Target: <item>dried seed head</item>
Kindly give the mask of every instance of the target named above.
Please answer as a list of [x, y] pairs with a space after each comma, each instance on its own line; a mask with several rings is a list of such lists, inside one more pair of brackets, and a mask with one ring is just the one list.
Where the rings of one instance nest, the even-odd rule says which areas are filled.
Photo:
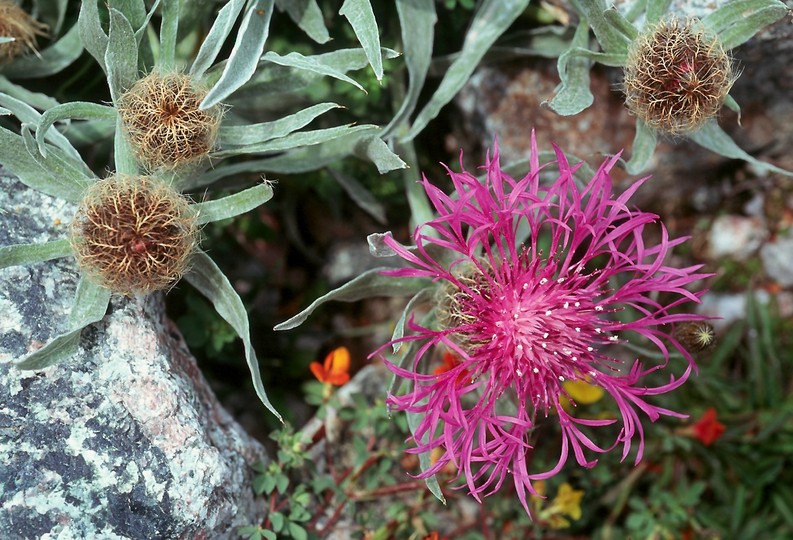
[[707, 322], [703, 321], [697, 321], [695, 322], [687, 322], [679, 324], [675, 327], [674, 336], [687, 351], [692, 352], [700, 352], [705, 351], [711, 348], [715, 342], [715, 332], [713, 326]]
[[699, 20], [671, 18], [660, 22], [638, 37], [630, 48], [624, 75], [624, 90], [628, 109], [652, 128], [674, 134], [681, 134], [696, 130], [706, 121], [716, 115], [728, 94], [735, 79], [731, 59], [717, 38], [708, 32]]
[[221, 106], [217, 105], [203, 111], [198, 107], [207, 94], [207, 90], [198, 86], [190, 76], [179, 73], [164, 74], [153, 72], [138, 81], [120, 97], [117, 106], [124, 128], [139, 163], [150, 171], [160, 168], [173, 169], [198, 162], [207, 156], [214, 148], [223, 111]]
[[0, 36], [14, 38], [12, 42], [0, 43], [0, 64], [6, 64], [24, 52], [36, 50], [36, 36], [47, 36], [47, 26], [34, 20], [31, 16], [10, 0], [0, 0]]
[[188, 268], [189, 261], [197, 246], [199, 229], [196, 214], [185, 197], [155, 178], [117, 175], [97, 182], [88, 189], [71, 224], [71, 241], [78, 263], [85, 274], [104, 287], [121, 294], [144, 293], [165, 289], [174, 284]]

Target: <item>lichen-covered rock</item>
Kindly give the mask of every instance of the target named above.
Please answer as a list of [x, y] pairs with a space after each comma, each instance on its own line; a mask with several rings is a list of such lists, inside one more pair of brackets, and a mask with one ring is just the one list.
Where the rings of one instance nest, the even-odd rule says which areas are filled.
[[[175, 327], [166, 319], [161, 295], [135, 299], [114, 299], [104, 320], [84, 330], [78, 354], [66, 362], [35, 372], [18, 370], [12, 363], [65, 330], [78, 276], [72, 259], [0, 270], [0, 504], [0, 538], [98, 539], [235, 538], [239, 527], [259, 522], [265, 508], [253, 498], [251, 463], [267, 459], [262, 446], [250, 438], [220, 406]], [[0, 173], [0, 246], [63, 237], [74, 208], [34, 191]]]

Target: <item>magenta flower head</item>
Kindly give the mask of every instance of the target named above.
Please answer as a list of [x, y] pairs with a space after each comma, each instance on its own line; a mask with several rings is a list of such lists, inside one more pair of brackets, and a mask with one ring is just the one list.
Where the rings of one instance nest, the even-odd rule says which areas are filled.
[[[644, 227], [658, 222], [658, 216], [628, 207], [628, 200], [646, 179], [638, 181], [620, 195], [613, 194], [609, 173], [619, 156], [606, 160], [583, 189], [577, 186], [573, 176], [582, 164], [571, 167], [561, 150], [555, 147], [557, 178], [547, 186], [539, 178], [551, 172], [540, 166], [533, 133], [530, 172], [517, 181], [500, 169], [497, 148], [485, 164], [486, 178], [482, 182], [468, 172], [449, 172], [456, 193], [449, 197], [425, 178], [422, 185], [439, 215], [414, 231], [415, 247], [405, 247], [386, 234], [379, 239], [411, 266], [383, 272], [390, 276], [432, 279], [435, 291], [430, 312], [413, 311], [406, 324], [407, 332], [377, 352], [384, 357], [387, 346], [407, 347], [413, 351], [402, 368], [388, 361], [389, 368], [410, 387], [408, 393], [388, 396], [390, 408], [415, 414], [413, 453], [438, 453], [441, 457], [419, 475], [427, 479], [451, 463], [465, 479], [465, 485], [477, 500], [498, 490], [511, 475], [520, 501], [528, 512], [526, 492], [537, 495], [531, 482], [548, 478], [559, 472], [572, 453], [579, 466], [592, 467], [597, 461], [590, 456], [622, 446], [623, 460], [637, 442], [636, 463], [642, 458], [644, 442], [642, 416], [654, 422], [661, 416], [686, 416], [651, 404], [652, 397], [678, 388], [696, 368], [693, 358], [672, 334], [675, 325], [703, 318], [678, 309], [688, 302], [698, 303], [703, 291], [691, 292], [687, 287], [707, 274], [697, 273], [700, 265], [681, 269], [664, 265], [669, 251], [686, 238], [670, 239], [664, 225], [659, 223], [657, 244], [645, 243]], [[584, 381], [602, 388], [616, 406], [612, 419], [585, 419], [568, 412], [577, 404], [565, 390], [564, 381]], [[659, 387], [649, 385], [646, 376], [666, 369], [675, 349], [688, 361], [679, 376], [664, 377]], [[541, 445], [560, 449], [557, 463], [546, 470], [532, 470], [534, 448]], [[649, 343], [658, 350], [654, 360], [638, 359], [623, 345], [631, 339]], [[536, 427], [547, 422], [557, 422], [562, 440], [537, 437]], [[602, 445], [596, 441], [602, 431], [617, 439]], [[444, 367], [433, 369], [444, 355]], [[449, 362], [449, 351], [457, 358]]]

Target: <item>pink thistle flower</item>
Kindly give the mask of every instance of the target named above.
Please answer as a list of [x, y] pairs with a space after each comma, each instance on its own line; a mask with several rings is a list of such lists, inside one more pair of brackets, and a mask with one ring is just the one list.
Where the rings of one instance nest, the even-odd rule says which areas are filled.
[[[628, 200], [647, 178], [638, 181], [619, 196], [613, 195], [609, 173], [619, 156], [606, 160], [583, 190], [572, 179], [580, 164], [572, 167], [558, 148], [554, 147], [559, 175], [550, 186], [540, 185], [540, 166], [533, 132], [530, 171], [521, 181], [511, 178], [500, 169], [497, 147], [485, 166], [486, 178], [483, 184], [469, 173], [448, 171], [457, 195], [449, 197], [424, 177], [423, 186], [439, 216], [414, 231], [415, 248], [407, 248], [386, 234], [381, 241], [412, 266], [383, 272], [389, 276], [429, 278], [436, 289], [434, 309], [419, 324], [413, 312], [407, 323], [408, 334], [381, 347], [380, 356], [387, 347], [411, 341], [416, 347], [411, 370], [388, 362], [389, 369], [412, 385], [405, 395], [389, 395], [390, 408], [416, 414], [420, 418], [414, 430], [415, 454], [443, 450], [441, 457], [418, 477], [429, 478], [452, 462], [476, 500], [496, 492], [511, 475], [521, 503], [529, 513], [526, 492], [537, 496], [531, 482], [549, 478], [560, 471], [572, 452], [578, 465], [591, 468], [597, 462], [585, 454], [604, 453], [622, 444], [622, 460], [628, 456], [634, 442], [638, 440], [637, 464], [643, 455], [644, 435], [640, 414], [655, 422], [660, 416], [686, 416], [649, 403], [646, 398], [675, 390], [697, 368], [689, 352], [671, 335], [672, 324], [703, 319], [695, 314], [674, 312], [684, 303], [697, 302], [704, 291], [690, 292], [686, 286], [708, 275], [697, 273], [699, 266], [678, 269], [663, 264], [671, 249], [687, 238], [671, 239], [661, 222], [659, 244], [647, 246], [643, 237], [644, 226], [658, 222], [658, 216], [627, 207]], [[600, 387], [617, 403], [617, 419], [587, 419], [574, 417], [562, 408], [562, 400], [575, 404], [563, 388], [564, 381], [583, 381]], [[547, 471], [530, 471], [535, 444], [535, 427], [554, 418], [562, 431], [558, 462]], [[659, 386], [647, 386], [644, 376], [667, 368], [672, 350], [677, 350], [688, 362], [683, 374]], [[621, 345], [633, 332], [657, 346], [659, 362], [630, 359]], [[614, 443], [600, 447], [590, 436], [614, 423], [621, 427]], [[427, 365], [434, 351], [454, 351], [456, 362], [435, 371]]]

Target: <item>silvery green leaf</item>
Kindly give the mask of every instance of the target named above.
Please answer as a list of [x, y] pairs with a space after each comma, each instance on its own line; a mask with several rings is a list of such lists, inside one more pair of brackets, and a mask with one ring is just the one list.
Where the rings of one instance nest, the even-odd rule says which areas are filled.
[[92, 173], [82, 160], [76, 160], [71, 156], [65, 153], [61, 148], [54, 146], [47, 148], [45, 157], [41, 154], [28, 125], [24, 124], [21, 130], [22, 141], [26, 149], [31, 156], [41, 167], [45, 167], [55, 177], [60, 178], [72, 179], [78, 182], [83, 182], [92, 177]]
[[407, 168], [407, 164], [396, 154], [395, 154], [383, 140], [381, 134], [373, 134], [361, 138], [359, 142], [354, 145], [353, 152], [355, 155], [363, 159], [367, 159], [376, 165], [379, 173], [382, 174], [394, 170]]
[[[604, 16], [606, 20], [610, 25], [627, 39], [628, 43], [632, 42], [637, 38], [639, 33], [635, 26], [628, 21], [616, 8], [612, 7], [604, 12]], [[620, 49], [614, 52], [610, 47], [607, 51], [613, 54], [625, 55], [627, 50], [624, 51]]]
[[255, 391], [266, 408], [272, 412], [279, 420], [283, 421], [280, 415], [269, 401], [262, 381], [257, 358], [251, 342], [249, 320], [244, 305], [228, 279], [206, 253], [199, 251], [194, 257], [194, 262], [189, 272], [185, 275], [185, 279], [212, 303], [219, 315], [233, 328], [243, 341], [246, 359], [251, 375]]
[[656, 132], [642, 121], [637, 119], [636, 124], [636, 132], [631, 151], [632, 153], [630, 160], [626, 164], [626, 169], [629, 174], [639, 174], [645, 170], [653, 155], [657, 144], [657, 136]]
[[[9, 109], [24, 125], [38, 125], [42, 116], [25, 102], [21, 100], [0, 92], [0, 105]], [[62, 134], [55, 130], [46, 134], [46, 139], [60, 148], [76, 162], [80, 163], [84, 168], [87, 171], [78, 152]]]
[[317, 56], [307, 57], [297, 52], [290, 52], [286, 56], [282, 56], [272, 51], [268, 51], [262, 58], [263, 61], [271, 62], [280, 65], [308, 71], [319, 75], [332, 77], [349, 83], [361, 90], [365, 91], [363, 87], [353, 79], [331, 66], [321, 62]]
[[319, 116], [332, 109], [341, 107], [334, 103], [322, 103], [307, 108], [289, 116], [273, 121], [254, 124], [236, 126], [222, 125], [220, 131], [221, 148], [225, 146], [224, 141], [228, 141], [231, 146], [243, 146], [266, 141], [276, 138], [283, 137], [305, 126]]
[[300, 326], [319, 306], [330, 301], [352, 302], [373, 297], [393, 297], [413, 295], [428, 285], [426, 280], [415, 278], [400, 278], [385, 276], [380, 273], [389, 268], [375, 268], [365, 272], [340, 287], [329, 292], [315, 300], [301, 312], [287, 320], [275, 326], [275, 331], [289, 330]]
[[396, 342], [392, 346], [392, 351], [394, 355], [401, 349], [403, 342], [399, 341], [404, 335], [404, 328], [408, 318], [414, 310], [416, 306], [430, 301], [432, 297], [432, 290], [429, 288], [424, 288], [411, 298], [405, 307], [396, 323], [392, 336], [392, 341]]
[[272, 184], [265, 182], [231, 195], [219, 199], [196, 204], [195, 207], [198, 213], [198, 224], [204, 224], [220, 220], [234, 217], [251, 210], [270, 200], [273, 195]]
[[138, 29], [148, 22], [146, 8], [144, 0], [109, 0], [109, 7], [113, 8], [124, 14], [124, 15], [130, 23], [133, 29]]
[[[624, 29], [616, 26], [609, 19], [614, 16], [607, 17], [606, 14], [607, 9], [605, 0], [570, 0], [575, 8], [585, 19], [594, 32], [598, 42], [603, 50], [608, 53], [627, 54], [628, 47], [630, 43], [630, 38], [624, 33]], [[580, 46], [587, 48], [585, 44]]]
[[137, 78], [137, 42], [131, 25], [124, 15], [116, 9], [109, 9], [110, 16], [109, 37], [108, 46], [105, 53], [105, 64], [107, 68], [107, 77], [112, 99], [115, 104], [121, 94], [130, 87]]
[[43, 243], [21, 244], [0, 247], [0, 269], [12, 266], [31, 264], [69, 256], [73, 253], [69, 242], [66, 238]]
[[276, 0], [276, 4], [281, 11], [286, 11], [290, 18], [312, 39], [321, 44], [331, 40], [324, 22], [323, 14], [316, 0]]
[[0, 38], [0, 43], [4, 44], [5, 43], [10, 43], [15, 41], [16, 39], [12, 37], [2, 36]]
[[81, 5], [78, 17], [78, 24], [79, 32], [82, 43], [85, 48], [96, 60], [106, 73], [105, 55], [108, 45], [108, 37], [102, 27], [98, 10], [98, 2], [90, 1], [83, 1]]
[[3, 116], [10, 115], [13, 113], [10, 110], [4, 107], [0, 107], [0, 115], [5, 115]]
[[668, 13], [672, 0], [649, 0], [647, 7], [646, 20], [648, 24], [653, 24], [658, 22]]
[[[409, 166], [402, 171], [403, 183], [410, 210], [410, 218], [409, 227], [414, 228], [433, 219], [434, 213], [427, 196], [421, 183], [421, 173], [418, 163], [418, 159], [413, 141], [403, 143], [396, 141], [396, 147], [405, 159]], [[433, 234], [431, 231], [427, 234]]]
[[372, 67], [378, 81], [381, 81], [383, 77], [383, 66], [380, 48], [379, 29], [369, 0], [345, 0], [341, 8], [339, 14], [347, 18], [351, 25], [368, 58], [369, 63]]
[[[434, 475], [425, 479], [425, 483], [432, 494], [445, 505], [446, 501], [443, 495], [435, 475]], [[406, 412], [408, 424], [411, 433], [415, 438], [415, 432], [424, 416], [419, 413], [416, 413]], [[432, 466], [430, 452], [425, 452], [418, 455], [420, 468], [421, 468], [422, 472], [427, 470]]]
[[389, 231], [382, 233], [372, 233], [367, 236], [367, 243], [369, 247], [370, 254], [379, 258], [396, 256], [397, 254], [384, 240], [387, 238], [392, 238], [393, 234]]
[[138, 165], [132, 148], [124, 133], [124, 129], [120, 115], [116, 120], [116, 127], [114, 137], [114, 153], [113, 155], [116, 173], [130, 175], [134, 175], [138, 174]]
[[58, 105], [44, 112], [39, 119], [35, 137], [39, 147], [41, 154], [46, 156], [45, 135], [53, 124], [58, 121], [70, 119], [81, 119], [85, 120], [90, 119], [115, 120], [117, 113], [113, 107], [87, 102], [71, 102]]
[[139, 15], [135, 15], [135, 20], [129, 19], [135, 31], [135, 37], [137, 44], [141, 43], [144, 35], [147, 32], [150, 21], [160, 4], [162, 0], [155, 0], [152, 4], [151, 8], [145, 15], [142, 21], [140, 20]]
[[739, 126], [741, 123], [741, 111], [740, 106], [737, 102], [732, 96], [728, 94], [724, 101], [724, 106], [737, 113], [738, 117], [737, 122]]
[[793, 176], [793, 172], [788, 171], [757, 159], [747, 153], [738, 146], [722, 129], [714, 119], [710, 119], [701, 129], [687, 135], [688, 137], [699, 145], [725, 157], [743, 160], [754, 165], [761, 170], [770, 171], [789, 176]]
[[400, 22], [402, 41], [408, 76], [408, 88], [400, 108], [383, 132], [382, 137], [386, 138], [412, 114], [416, 106], [428, 72], [432, 56], [434, 36], [434, 27], [437, 21], [437, 17], [434, 0], [397, 0], [396, 6]]
[[356, 204], [356, 205], [382, 224], [386, 223], [386, 216], [384, 207], [379, 203], [372, 193], [353, 177], [344, 173], [340, 170], [330, 168], [329, 171], [332, 176]]
[[87, 326], [101, 320], [106, 313], [111, 294], [109, 290], [91, 282], [83, 276], [78, 284], [72, 309], [69, 318], [69, 326], [71, 330], [58, 336], [38, 350], [30, 354], [14, 365], [20, 369], [43, 369], [73, 356], [78, 350], [81, 332]]
[[56, 106], [60, 103], [53, 98], [45, 94], [37, 92], [32, 92], [21, 86], [14, 84], [5, 77], [0, 74], [0, 91], [9, 95], [23, 102], [28, 105], [41, 110], [45, 110], [52, 107]]
[[36, 0], [35, 4], [38, 11], [38, 15], [41, 21], [48, 25], [52, 36], [59, 36], [66, 13], [67, 4], [67, 0]]
[[723, 5], [703, 18], [702, 23], [709, 29], [718, 35], [724, 47], [729, 50], [745, 42], [765, 26], [779, 19], [789, 11], [783, 2], [776, 0], [736, 0]]
[[201, 78], [209, 67], [214, 63], [221, 48], [232, 29], [244, 4], [244, 0], [232, 0], [225, 5], [218, 13], [212, 26], [206, 36], [197, 54], [190, 71], [190, 75], [196, 78]]
[[466, 35], [460, 56], [453, 63], [447, 71], [436, 91], [416, 118], [411, 129], [403, 139], [405, 141], [414, 139], [440, 111], [458, 92], [468, 80], [481, 59], [495, 41], [528, 6], [530, 0], [484, 0], [474, 16], [469, 30]]
[[82, 54], [83, 48], [80, 38], [78, 25], [74, 25], [63, 37], [37, 55], [28, 55], [17, 59], [9, 65], [3, 67], [3, 74], [14, 79], [41, 78], [58, 73], [71, 64]]
[[[4, 128], [0, 127], [0, 161], [4, 167], [20, 179], [27, 186], [54, 197], [73, 202], [79, 201], [85, 188], [89, 185], [89, 179], [81, 175], [72, 177], [64, 177], [59, 175], [51, 168], [41, 165], [28, 150], [21, 136]], [[53, 153], [51, 148], [48, 154], [50, 158]]]
[[577, 114], [590, 106], [595, 101], [590, 89], [589, 71], [591, 66], [590, 62], [587, 58], [576, 53], [587, 46], [589, 31], [589, 27], [583, 19], [576, 30], [571, 47], [560, 56], [557, 61], [557, 69], [561, 82], [557, 89], [556, 94], [548, 104], [549, 108], [558, 114], [565, 116]]
[[343, 125], [343, 126], [292, 133], [283, 137], [262, 143], [258, 143], [237, 147], [230, 147], [215, 153], [219, 157], [224, 157], [232, 155], [278, 152], [298, 147], [314, 145], [364, 130], [370, 130], [377, 127], [369, 125]]
[[169, 71], [173, 69], [175, 65], [175, 58], [179, 17], [179, 0], [162, 0], [160, 35], [160, 43], [159, 56], [157, 60], [157, 67], [165, 71]]
[[209, 92], [200, 105], [201, 109], [207, 109], [219, 103], [248, 81], [255, 71], [263, 50], [269, 31], [269, 26], [274, 6], [274, 0], [257, 0], [248, 9], [242, 21], [237, 38], [219, 80]]

